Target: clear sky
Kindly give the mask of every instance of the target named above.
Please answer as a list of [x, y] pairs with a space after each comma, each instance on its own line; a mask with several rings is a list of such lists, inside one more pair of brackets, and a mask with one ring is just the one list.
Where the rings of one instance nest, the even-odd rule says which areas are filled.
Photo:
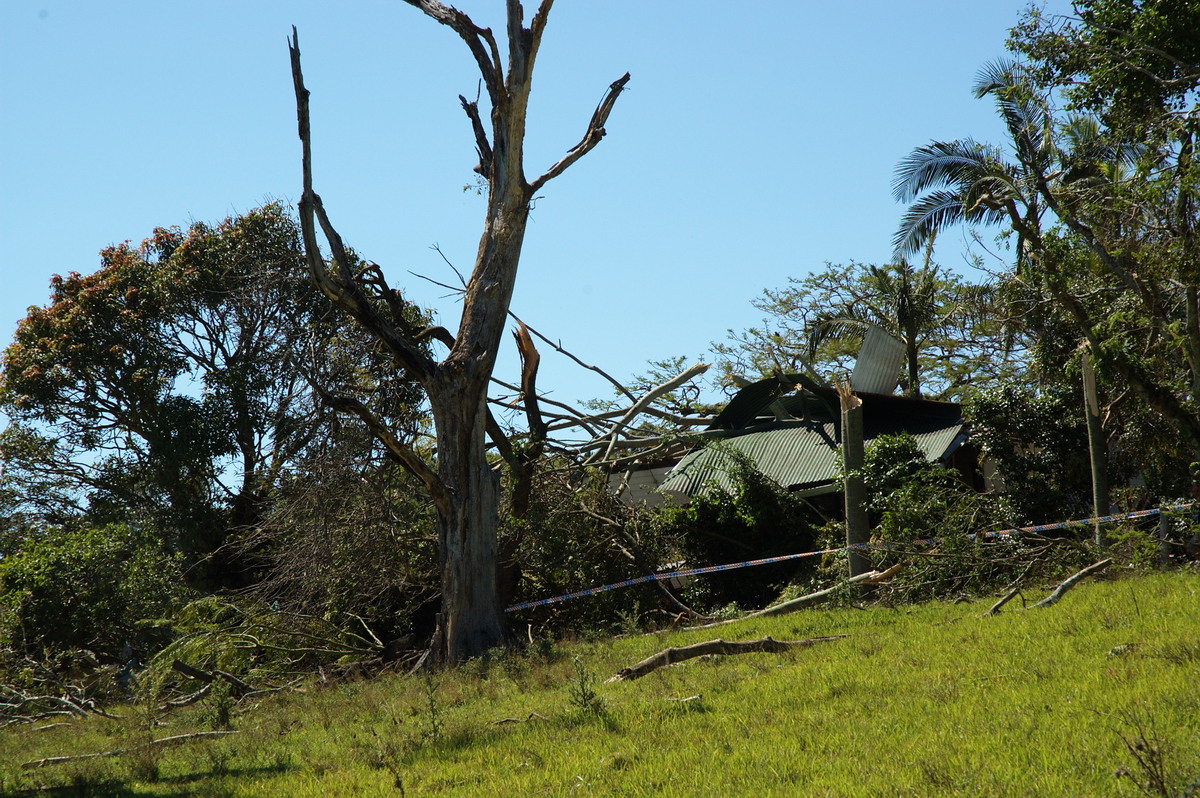
[[[642, 371], [646, 361], [684, 354], [700, 360], [714, 340], [759, 321], [752, 298], [832, 261], [886, 262], [902, 207], [889, 194], [894, 166], [910, 149], [934, 139], [1004, 140], [991, 104], [971, 97], [970, 86], [983, 63], [1003, 55], [1004, 38], [1026, 4], [1023, 0], [759, 0], [557, 0], [536, 65], [525, 168], [532, 179], [576, 143], [608, 84], [629, 70], [633, 77], [612, 114], [601, 146], [545, 188], [532, 213], [513, 308], [527, 323], [620, 379]], [[463, 187], [473, 182], [474, 140], [456, 95], [477, 92], [476, 66], [459, 37], [398, 0], [205, 2], [2, 0], [0, 14], [0, 340], [6, 343], [29, 305], [46, 303], [51, 274], [95, 271], [101, 248], [122, 240], [141, 241], [154, 227], [216, 221], [274, 199], [295, 202], [300, 195], [300, 154], [285, 37], [297, 25], [312, 104], [315, 184], [343, 237], [419, 304], [438, 309], [443, 325], [455, 327], [459, 310], [445, 292], [409, 272], [449, 283], [455, 279], [431, 245], [469, 273], [485, 201]], [[546, 352], [539, 385], [563, 401], [610, 395], [606, 382]], [[463, 0], [458, 5], [480, 24], [503, 30], [501, 0]], [[939, 241], [938, 262], [963, 272], [966, 237], [952, 232]], [[516, 357], [508, 340], [496, 376], [516, 380]]]

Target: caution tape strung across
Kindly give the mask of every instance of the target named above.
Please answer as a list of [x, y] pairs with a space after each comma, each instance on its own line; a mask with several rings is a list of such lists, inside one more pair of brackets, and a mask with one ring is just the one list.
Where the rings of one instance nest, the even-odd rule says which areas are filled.
[[[645, 575], [615, 583], [589, 588], [571, 593], [514, 605], [506, 608], [504, 612], [513, 612], [561, 602], [645, 583], [682, 578], [801, 559], [855, 549], [876, 550], [888, 550], [900, 547], [935, 545], [940, 539], [930, 538], [904, 544], [892, 543], [856, 544], [835, 548], [764, 558], [755, 560]], [[1010, 537], [1015, 534], [1059, 530], [1155, 516], [1164, 510], [1179, 511], [1195, 507], [1195, 502], [1162, 508], [1156, 508], [1094, 518], [1075, 520], [983, 533], [984, 538]], [[973, 533], [969, 539], [977, 537]]]

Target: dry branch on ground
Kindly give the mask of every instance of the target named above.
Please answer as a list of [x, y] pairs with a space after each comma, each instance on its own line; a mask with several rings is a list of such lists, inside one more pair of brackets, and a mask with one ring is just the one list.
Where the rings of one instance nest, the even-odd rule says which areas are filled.
[[846, 634], [793, 641], [778, 641], [768, 637], [747, 641], [728, 641], [717, 639], [677, 648], [671, 647], [663, 650], [631, 666], [622, 669], [606, 681], [610, 682], [628, 680], [639, 678], [659, 668], [705, 655], [754, 653], [759, 652], [777, 653], [845, 638]]
[[121, 749], [115, 749], [110, 751], [73, 755], [49, 757], [28, 762], [22, 764], [22, 768], [29, 769], [75, 761], [97, 758], [116, 757], [136, 751], [176, 744], [190, 740], [210, 738], [224, 736], [239, 733], [235, 730], [227, 731], [206, 731], [177, 735], [150, 741], [144, 744]]
[[872, 571], [855, 576], [842, 581], [833, 586], [798, 597], [737, 618], [724, 620], [702, 625], [687, 627], [689, 630], [713, 628], [753, 618], [788, 614], [833, 596], [847, 586], [879, 583], [888, 579], [904, 567], [898, 563], [883, 571]]

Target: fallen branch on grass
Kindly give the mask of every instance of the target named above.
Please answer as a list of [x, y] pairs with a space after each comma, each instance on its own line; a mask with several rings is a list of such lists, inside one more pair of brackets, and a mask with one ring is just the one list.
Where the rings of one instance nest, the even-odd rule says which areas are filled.
[[256, 691], [254, 687], [235, 676], [224, 671], [214, 669], [211, 673], [187, 664], [176, 658], [172, 663], [172, 669], [189, 677], [210, 685], [218, 678], [223, 679], [232, 687], [237, 697], [241, 697]]
[[0, 729], [14, 725], [34, 722], [53, 717], [83, 717], [90, 713], [110, 718], [115, 718], [92, 700], [74, 689], [60, 684], [60, 695], [41, 695], [29, 694], [13, 686], [0, 684]]
[[633, 680], [662, 667], [706, 655], [715, 654], [739, 654], [759, 652], [778, 653], [798, 648], [808, 647], [817, 643], [834, 641], [846, 637], [846, 635], [810, 638], [796, 641], [778, 641], [768, 637], [755, 640], [738, 642], [719, 639], [707, 641], [679, 648], [671, 647], [663, 650], [629, 667], [622, 669], [610, 678], [606, 682]]
[[153, 740], [145, 744], [109, 751], [84, 754], [49, 757], [21, 764], [23, 769], [29, 769], [94, 758], [115, 757], [141, 750], [171, 745], [190, 740], [223, 736], [238, 733], [235, 729], [227, 731], [207, 731], [184, 734]]
[[685, 628], [689, 630], [698, 629], [707, 629], [753, 618], [782, 615], [797, 611], [812, 604], [817, 603], [836, 594], [846, 586], [864, 584], [874, 584], [888, 579], [902, 569], [902, 564], [897, 563], [884, 571], [872, 571], [849, 578], [831, 587], [808, 594], [736, 618]]
[[528, 716], [524, 719], [512, 717], [508, 717], [493, 721], [491, 721], [491, 725], [503, 725], [513, 723], [522, 723], [534, 720], [535, 719], [542, 720], [546, 720], [546, 718], [538, 713], [534, 712], [530, 712]]
[[1034, 605], [1034, 608], [1047, 607], [1057, 603], [1068, 590], [1085, 578], [1100, 572], [1109, 566], [1113, 562], [1110, 557], [1086, 567], [1064, 581], [1048, 596]]
[[994, 604], [984, 613], [982, 617], [987, 617], [999, 614], [1001, 608], [1013, 598], [1022, 593], [1019, 587], [1014, 587], [1012, 590]]

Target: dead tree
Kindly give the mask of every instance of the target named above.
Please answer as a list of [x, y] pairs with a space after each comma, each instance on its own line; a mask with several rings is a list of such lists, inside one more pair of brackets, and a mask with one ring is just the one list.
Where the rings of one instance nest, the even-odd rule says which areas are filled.
[[[531, 201], [536, 192], [596, 146], [605, 134], [605, 123], [629, 75], [612, 83], [592, 116], [582, 139], [539, 177], [527, 180], [523, 159], [524, 134], [533, 67], [553, 0], [543, 0], [526, 28], [521, 2], [507, 0], [506, 61], [491, 29], [476, 25], [465, 13], [434, 0], [406, 0], [431, 18], [454, 31], [466, 44], [479, 69], [489, 106], [488, 124], [477, 103], [459, 98], [474, 132], [479, 162], [475, 169], [488, 183], [486, 216], [474, 266], [464, 291], [462, 316], [456, 334], [440, 329], [417, 330], [405, 321], [403, 298], [387, 286], [378, 268], [367, 274], [356, 268], [313, 187], [309, 94], [302, 77], [298, 38], [294, 29], [290, 49], [303, 157], [303, 192], [298, 208], [311, 280], [336, 306], [353, 317], [385, 346], [399, 366], [426, 391], [436, 428], [437, 462], [433, 467], [404, 444], [361, 403], [350, 402], [342, 408], [358, 415], [396, 458], [420, 478], [437, 508], [442, 592], [441, 623], [434, 639], [433, 654], [451, 664], [483, 653], [503, 640], [503, 622], [496, 581], [499, 485], [486, 457], [487, 391], [514, 288]], [[435, 361], [420, 345], [432, 336], [450, 348], [443, 360]], [[317, 240], [318, 226], [327, 241], [328, 264]]]

